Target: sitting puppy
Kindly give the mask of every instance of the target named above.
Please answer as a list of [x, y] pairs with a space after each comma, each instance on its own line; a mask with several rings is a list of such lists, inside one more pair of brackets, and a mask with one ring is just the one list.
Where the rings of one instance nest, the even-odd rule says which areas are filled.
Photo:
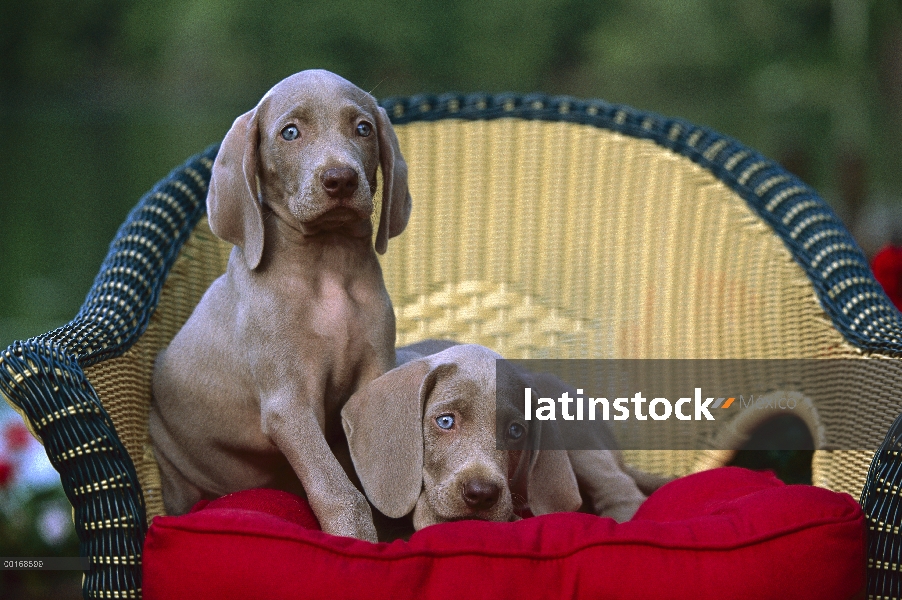
[[[376, 254], [385, 252], [388, 239], [404, 231], [411, 209], [406, 166], [388, 116], [372, 96], [335, 74], [315, 69], [290, 76], [271, 89], [253, 110], [237, 118], [226, 136], [214, 164], [207, 203], [210, 226], [215, 235], [235, 245], [225, 274], [211, 285], [180, 332], [156, 361], [149, 431], [160, 470], [164, 503], [168, 514], [185, 514], [196, 501], [254, 487], [271, 487], [305, 495], [325, 532], [376, 541], [370, 506], [350, 480], [332, 450], [345, 442], [338, 415], [345, 401], [360, 387], [394, 367], [395, 318]], [[382, 170], [382, 205], [374, 249], [372, 216], [378, 169]]]
[[[641, 473], [638, 482], [623, 470], [618, 451], [609, 450], [548, 450], [535, 452], [499, 450], [496, 435], [496, 361], [501, 355], [481, 346], [429, 341], [398, 350], [399, 361], [408, 361], [365, 386], [348, 401], [341, 413], [353, 462], [366, 494], [376, 509], [394, 519], [413, 512], [413, 526], [417, 530], [434, 523], [466, 519], [509, 521], [528, 508], [535, 515], [581, 509], [585, 495], [589, 512], [623, 521], [630, 519], [647, 494], [667, 480]], [[516, 406], [505, 406], [497, 419], [498, 430], [514, 441], [527, 438], [527, 426]], [[502, 385], [529, 385], [547, 389], [551, 380], [505, 369], [501, 376], [511, 379]], [[540, 435], [557, 435], [546, 423]], [[442, 350], [425, 357], [419, 353]]]

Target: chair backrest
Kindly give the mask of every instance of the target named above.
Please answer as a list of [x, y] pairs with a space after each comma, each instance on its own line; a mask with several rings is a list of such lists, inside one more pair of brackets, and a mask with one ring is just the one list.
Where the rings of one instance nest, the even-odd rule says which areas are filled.
[[[861, 251], [832, 211], [814, 191], [778, 165], [733, 140], [687, 123], [600, 102], [541, 97], [445, 96], [388, 101], [410, 169], [414, 209], [407, 231], [391, 244], [382, 265], [398, 318], [398, 345], [434, 336], [484, 344], [511, 358], [853, 359], [898, 355], [902, 349], [902, 319], [873, 278]], [[816, 484], [858, 495], [863, 485], [872, 451], [895, 417], [902, 379], [898, 361], [861, 365], [839, 360], [834, 363], [850, 375], [843, 382], [825, 381], [820, 410], [798, 411], [817, 442], [812, 475]], [[632, 463], [652, 471], [679, 474], [725, 464], [745, 436], [766, 417], [724, 423], [733, 442], [708, 451], [652, 450], [626, 452]], [[885, 403], [855, 412], [847, 401], [857, 396], [863, 372]]]
[[[802, 415], [815, 437], [814, 482], [858, 495], [863, 486], [873, 449], [853, 440], [882, 438], [898, 411], [902, 372], [896, 360], [902, 353], [902, 319], [873, 278], [862, 253], [831, 210], [809, 187], [774, 163], [733, 140], [691, 124], [600, 102], [538, 96], [446, 96], [385, 101], [409, 166], [414, 210], [406, 232], [391, 241], [381, 264], [397, 315], [398, 345], [436, 336], [484, 344], [511, 358], [625, 358], [836, 359], [867, 360], [864, 373], [885, 393], [886, 403], [851, 412], [847, 401], [856, 381], [834, 385], [835, 400]], [[74, 370], [84, 369], [79, 414], [114, 424], [120, 447], [109, 455], [124, 467], [104, 477], [140, 483], [131, 510], [146, 510], [147, 517], [163, 513], [156, 463], [147, 445], [146, 425], [153, 360], [186, 320], [208, 285], [224, 270], [230, 248], [211, 234], [202, 212], [214, 147], [174, 172], [141, 201], [119, 233], [84, 309], [70, 326], [6, 351], [0, 360], [0, 389], [35, 424], [52, 411], [72, 411], [71, 405], [36, 407], [34, 389], [24, 389], [41, 347], [61, 348]], [[725, 463], [732, 453], [729, 449], [627, 451], [628, 461], [652, 471], [677, 475]], [[88, 468], [69, 488], [104, 488]], [[737, 441], [758, 422], [725, 422]], [[51, 454], [52, 438], [67, 436], [36, 427]], [[108, 419], [90, 401], [95, 390]], [[56, 461], [66, 480], [67, 461]]]

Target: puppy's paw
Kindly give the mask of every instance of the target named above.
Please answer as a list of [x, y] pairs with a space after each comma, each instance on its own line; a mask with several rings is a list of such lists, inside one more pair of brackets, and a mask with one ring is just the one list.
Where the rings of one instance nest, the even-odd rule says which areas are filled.
[[354, 538], [375, 543], [378, 542], [376, 530], [372, 523], [360, 522], [351, 522], [347, 523], [341, 523], [334, 527], [324, 527], [323, 530], [333, 535]]
[[641, 504], [641, 500], [635, 500], [633, 501], [626, 501], [608, 505], [603, 508], [597, 508], [594, 513], [599, 516], [613, 518], [616, 522], [621, 523], [631, 520]]
[[[324, 532], [334, 535], [359, 539], [376, 543], [378, 539], [370, 507], [364, 496], [355, 489], [354, 494], [346, 500], [332, 506], [333, 518], [321, 520], [321, 525]], [[340, 505], [343, 510], [337, 510]]]

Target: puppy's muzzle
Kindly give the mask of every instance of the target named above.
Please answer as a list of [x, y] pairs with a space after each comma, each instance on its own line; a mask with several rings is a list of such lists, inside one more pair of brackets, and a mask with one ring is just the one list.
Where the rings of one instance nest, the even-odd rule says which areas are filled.
[[478, 479], [473, 479], [466, 482], [462, 488], [462, 494], [465, 504], [474, 511], [479, 512], [487, 511], [494, 507], [498, 501], [500, 494], [500, 489], [498, 485], [489, 481]]
[[320, 178], [322, 186], [328, 196], [337, 199], [343, 199], [350, 198], [357, 190], [359, 183], [359, 176], [356, 170], [350, 167], [332, 167], [323, 172]]

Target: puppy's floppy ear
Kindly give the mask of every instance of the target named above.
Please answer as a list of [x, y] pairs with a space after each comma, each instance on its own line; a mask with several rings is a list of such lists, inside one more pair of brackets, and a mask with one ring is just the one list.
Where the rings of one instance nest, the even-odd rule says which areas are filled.
[[399, 143], [386, 111], [381, 107], [377, 107], [376, 115], [380, 162], [382, 173], [382, 203], [379, 224], [375, 244], [376, 251], [381, 254], [386, 253], [388, 239], [397, 236], [405, 229], [411, 212], [412, 202], [408, 188], [407, 165], [401, 153]]
[[430, 374], [433, 370], [426, 359], [417, 359], [396, 368], [370, 382], [352, 396], [341, 411], [342, 423], [348, 442], [352, 461], [368, 498], [379, 511], [392, 518], [398, 518], [409, 513], [414, 509], [422, 488], [423, 480], [423, 403], [430, 390], [429, 384]]
[[[559, 512], [569, 512], [578, 510], [582, 503], [577, 481], [566, 450], [555, 450], [539, 449], [527, 481], [527, 495], [529, 507], [534, 515], [538, 515]], [[556, 429], [547, 422], [542, 425], [541, 436], [556, 436]], [[543, 440], [540, 446], [561, 448], [560, 440]]]
[[237, 118], [223, 140], [213, 166], [207, 202], [207, 208], [210, 227], [216, 236], [241, 248], [248, 268], [252, 270], [258, 266], [261, 259], [264, 240], [262, 207], [257, 195], [257, 158], [259, 139], [257, 112], [256, 108]]

